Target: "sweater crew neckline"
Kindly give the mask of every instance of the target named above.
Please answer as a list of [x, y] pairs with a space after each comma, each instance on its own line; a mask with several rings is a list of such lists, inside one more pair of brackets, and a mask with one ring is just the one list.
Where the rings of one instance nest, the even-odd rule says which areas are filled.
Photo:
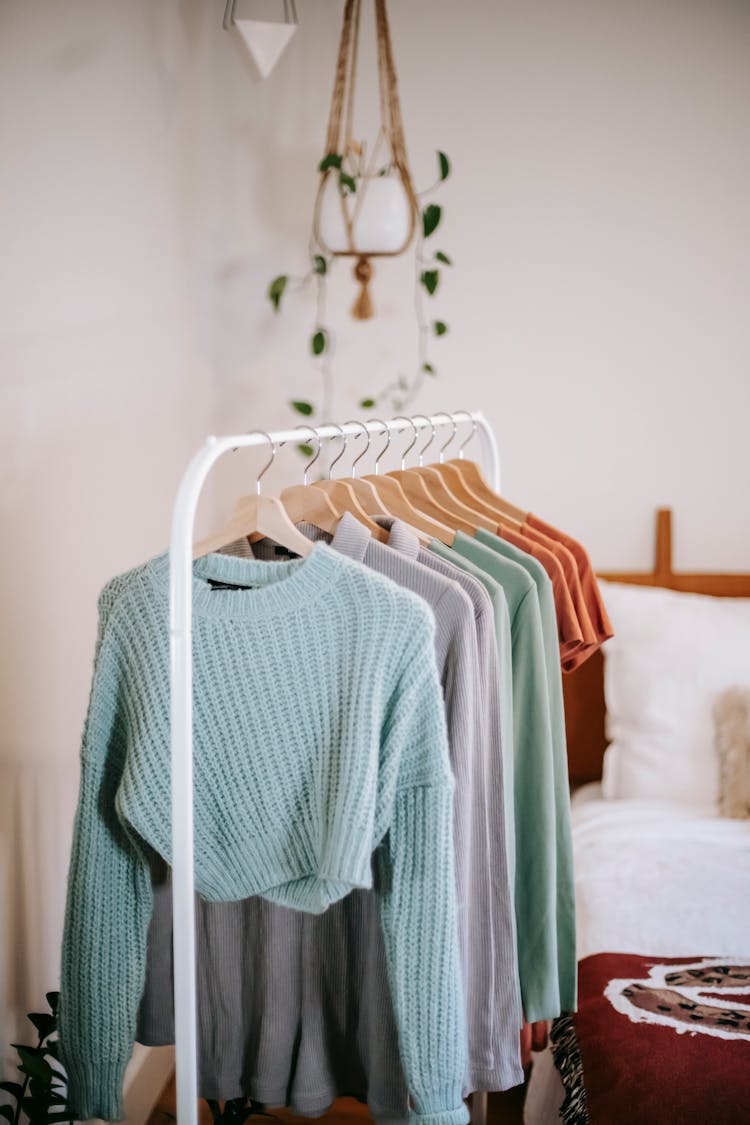
[[[271, 561], [213, 553], [195, 560], [192, 566], [193, 612], [195, 616], [235, 620], [300, 610], [315, 599], [336, 580], [340, 566], [335, 552], [325, 543], [317, 542], [309, 556], [291, 560]], [[167, 552], [156, 560], [154, 574], [164, 595], [168, 596], [169, 570], [169, 556]], [[208, 580], [248, 589], [218, 589], [211, 586]]]

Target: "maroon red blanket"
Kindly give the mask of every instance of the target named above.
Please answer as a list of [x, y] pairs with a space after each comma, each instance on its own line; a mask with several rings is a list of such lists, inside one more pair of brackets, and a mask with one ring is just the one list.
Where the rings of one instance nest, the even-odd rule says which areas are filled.
[[567, 1094], [560, 1116], [567, 1125], [735, 1125], [750, 1123], [750, 959], [691, 958], [654, 958], [625, 954], [597, 954], [579, 963], [579, 1011], [555, 1021], [551, 1034], [552, 1052]]

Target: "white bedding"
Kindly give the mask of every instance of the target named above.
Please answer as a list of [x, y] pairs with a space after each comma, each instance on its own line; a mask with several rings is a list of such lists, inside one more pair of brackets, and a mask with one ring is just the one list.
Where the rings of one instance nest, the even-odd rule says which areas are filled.
[[750, 821], [733, 821], [710, 816], [689, 806], [659, 801], [601, 799], [600, 786], [586, 786], [573, 799], [572, 812], [579, 959], [598, 952], [629, 952], [670, 956], [746, 954], [750, 948]]
[[[661, 956], [749, 955], [750, 951], [750, 821], [732, 821], [709, 816], [694, 807], [659, 801], [602, 799], [600, 784], [585, 786], [572, 799], [572, 818], [579, 960], [598, 952], [627, 952]], [[563, 1097], [562, 1087], [549, 1050], [535, 1056], [524, 1116], [526, 1125], [559, 1125], [558, 1109]]]

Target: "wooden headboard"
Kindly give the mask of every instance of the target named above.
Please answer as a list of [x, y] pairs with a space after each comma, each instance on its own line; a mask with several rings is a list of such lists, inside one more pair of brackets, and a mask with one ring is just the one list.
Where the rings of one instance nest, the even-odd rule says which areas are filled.
[[[569, 775], [571, 787], [601, 779], [604, 751], [606, 747], [605, 726], [605, 710], [602, 653], [598, 652], [574, 673], [563, 676], [568, 748]], [[679, 591], [726, 597], [750, 597], [750, 573], [692, 573], [674, 572], [672, 568], [671, 509], [661, 509], [657, 512], [655, 566], [652, 572], [600, 573], [601, 578], [616, 582], [668, 588]]]

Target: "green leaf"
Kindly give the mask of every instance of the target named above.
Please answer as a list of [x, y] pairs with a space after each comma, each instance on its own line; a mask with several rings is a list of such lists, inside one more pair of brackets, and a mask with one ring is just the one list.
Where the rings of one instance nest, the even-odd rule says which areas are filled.
[[453, 264], [452, 260], [442, 251], [438, 251], [435, 255], [436, 260], [448, 266], [452, 266]]
[[20, 1099], [23, 1093], [23, 1088], [21, 1084], [9, 1081], [2, 1081], [0, 1084], [0, 1091], [10, 1093], [15, 1099]]
[[319, 275], [324, 275], [327, 273], [328, 265], [325, 257], [319, 254], [313, 255], [313, 264], [314, 272]]
[[59, 991], [55, 991], [46, 993], [46, 998], [53, 1015], [57, 1015], [59, 999]]
[[273, 306], [275, 312], [279, 310], [281, 299], [288, 282], [288, 275], [280, 275], [274, 279], [270, 284], [267, 291], [267, 296]]
[[41, 1039], [45, 1039], [55, 1031], [56, 1027], [56, 1021], [54, 1015], [47, 1013], [29, 1013], [28, 1018], [38, 1030]]
[[311, 338], [310, 344], [312, 353], [315, 356], [320, 356], [326, 350], [327, 344], [327, 335], [325, 331], [321, 329], [318, 329]]
[[339, 186], [342, 191], [346, 188], [352, 193], [355, 193], [357, 189], [356, 181], [352, 176], [344, 172], [340, 172], [339, 177]]
[[420, 281], [431, 297], [436, 292], [439, 282], [439, 271], [435, 270], [429, 270], [421, 272]]
[[312, 445], [305, 443], [300, 443], [296, 446], [299, 453], [307, 458], [311, 458], [315, 451]]
[[450, 173], [450, 163], [448, 158], [445, 153], [438, 151], [437, 153], [439, 165], [439, 172], [440, 180], [443, 181], [447, 179]]
[[433, 322], [433, 331], [436, 336], [441, 336], [445, 335], [448, 331], [448, 325], [443, 321], [437, 320]]
[[52, 1040], [45, 1045], [46, 1053], [53, 1058], [58, 1061], [60, 1060], [59, 1049], [59, 1040]]
[[36, 1049], [31, 1049], [22, 1045], [12, 1044], [18, 1052], [21, 1062], [19, 1069], [23, 1073], [28, 1075], [32, 1078], [38, 1079], [48, 1085], [51, 1081], [53, 1073], [52, 1069], [41, 1053]]
[[14, 1113], [14, 1109], [9, 1105], [5, 1104], [0, 1106], [0, 1116], [4, 1117], [8, 1122], [13, 1123], [15, 1114]]
[[369, 397], [360, 400], [359, 407], [363, 409], [369, 409], [374, 408], [376, 404], [376, 399]]
[[422, 370], [428, 374], [435, 375], [436, 371], [433, 365], [428, 362], [422, 363]]
[[425, 209], [422, 216], [423, 222], [423, 233], [425, 238], [429, 237], [436, 229], [440, 222], [442, 212], [440, 206], [435, 204], [429, 204]]
[[29, 1090], [31, 1095], [41, 1101], [47, 1102], [47, 1096], [51, 1089], [51, 1085], [46, 1083], [42, 1079], [36, 1078], [31, 1078], [29, 1085]]
[[329, 153], [321, 160], [318, 170], [323, 173], [332, 168], [341, 169], [342, 165], [342, 155], [334, 153]]
[[291, 407], [300, 414], [307, 417], [314, 413], [314, 406], [310, 402], [303, 400], [295, 400], [290, 402]]

